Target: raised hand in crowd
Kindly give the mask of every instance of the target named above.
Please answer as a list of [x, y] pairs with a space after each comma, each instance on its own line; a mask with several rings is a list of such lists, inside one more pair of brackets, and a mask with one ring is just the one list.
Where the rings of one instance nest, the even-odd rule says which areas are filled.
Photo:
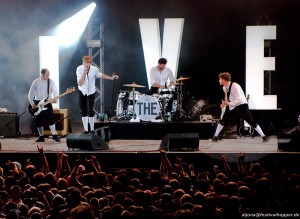
[[71, 174], [71, 170], [68, 159], [68, 155], [64, 153], [63, 153], [62, 157], [62, 161], [65, 169], [64, 168], [65, 172], [64, 178], [66, 178], [70, 176]]
[[248, 173], [247, 168], [245, 162], [245, 153], [241, 153], [243, 152], [239, 153], [237, 157], [237, 161], [239, 173], [244, 175], [245, 177]]
[[166, 151], [162, 150], [160, 150], [161, 159], [160, 170], [161, 177], [164, 179], [171, 180], [172, 178], [172, 166], [167, 156], [167, 155]]
[[75, 161], [75, 165], [73, 169], [71, 174], [70, 181], [72, 184], [72, 185], [76, 186], [80, 188], [83, 186], [80, 182], [77, 177], [79, 168], [82, 162], [81, 161], [81, 157], [78, 155], [77, 159]]
[[43, 148], [41, 145], [37, 145], [37, 148], [42, 160], [43, 166], [41, 171], [43, 174], [47, 174], [49, 171], [49, 166], [48, 161], [44, 153]]
[[226, 155], [221, 155], [218, 159], [223, 162], [224, 168], [225, 168], [226, 176], [229, 177], [232, 175], [232, 172], [227, 160], [228, 160], [228, 157], [224, 156]]

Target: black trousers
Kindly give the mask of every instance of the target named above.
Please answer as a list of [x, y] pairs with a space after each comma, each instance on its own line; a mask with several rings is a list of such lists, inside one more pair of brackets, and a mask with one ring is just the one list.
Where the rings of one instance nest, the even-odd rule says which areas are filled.
[[222, 120], [220, 120], [220, 124], [223, 125], [229, 124], [231, 120], [235, 118], [234, 117], [238, 116], [238, 118], [241, 118], [245, 120], [251, 127], [255, 128], [257, 127], [257, 123], [255, 122], [249, 109], [248, 104], [243, 104], [236, 107], [232, 110], [229, 110], [229, 108], [227, 105], [225, 113]]
[[79, 104], [82, 116], [83, 117], [90, 116], [88, 117], [93, 117], [95, 114], [93, 108], [94, 107], [95, 93], [90, 95], [83, 95], [81, 91], [79, 89]]
[[[52, 125], [54, 124], [53, 115], [53, 108], [51, 103], [48, 104], [44, 107], [48, 109], [42, 111], [37, 115], [35, 119], [36, 125], [38, 127], [42, 127], [44, 124], [45, 119], [48, 123], [50, 127]], [[38, 101], [34, 100], [36, 101], [34, 101], [36, 105], [40, 102]]]

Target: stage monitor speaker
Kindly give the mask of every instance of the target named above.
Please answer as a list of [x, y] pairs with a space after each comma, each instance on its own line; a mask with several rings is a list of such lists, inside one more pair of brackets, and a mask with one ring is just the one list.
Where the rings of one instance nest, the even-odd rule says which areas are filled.
[[194, 150], [199, 150], [199, 134], [197, 133], [176, 133], [172, 134], [168, 133], [170, 134], [166, 134], [162, 141], [160, 145], [160, 149], [167, 150], [187, 150], [189, 151]]
[[107, 143], [101, 138], [97, 135], [93, 134], [68, 134], [67, 137], [66, 141], [68, 148], [78, 148], [84, 150], [104, 150], [109, 148]]
[[[69, 130], [68, 123], [68, 109], [53, 109], [53, 119], [55, 123], [56, 127], [57, 134], [61, 136], [66, 136], [68, 133], [68, 128]], [[48, 123], [45, 121], [44, 120], [45, 124], [44, 129], [44, 134], [47, 135], [52, 135], [52, 134], [49, 127]]]
[[0, 136], [11, 138], [10, 137], [12, 138], [17, 136], [18, 128], [19, 123], [17, 113], [0, 113]]
[[293, 152], [300, 152], [300, 134], [278, 134], [278, 150], [282, 151]]

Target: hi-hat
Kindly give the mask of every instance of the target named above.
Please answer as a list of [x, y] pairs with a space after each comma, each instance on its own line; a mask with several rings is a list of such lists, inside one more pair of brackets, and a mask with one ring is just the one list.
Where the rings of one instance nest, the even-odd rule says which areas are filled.
[[176, 80], [177, 81], [181, 81], [190, 79], [190, 77], [185, 77], [187, 78], [181, 77]]
[[141, 88], [146, 86], [136, 84], [134, 83], [130, 84], [123, 84], [123, 86], [128, 87], [137, 88]]

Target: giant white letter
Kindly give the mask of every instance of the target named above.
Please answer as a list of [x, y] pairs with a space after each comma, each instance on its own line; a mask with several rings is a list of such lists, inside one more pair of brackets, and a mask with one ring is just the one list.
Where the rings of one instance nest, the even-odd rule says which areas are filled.
[[150, 68], [156, 65], [159, 58], [163, 57], [167, 58], [168, 62], [168, 66], [173, 72], [176, 79], [177, 77], [177, 70], [180, 52], [184, 20], [183, 18], [173, 18], [171, 19], [165, 19], [164, 25], [163, 38], [163, 45], [161, 45], [160, 38], [159, 23], [159, 19], [139, 19], [139, 22], [141, 34], [145, 62], [148, 81], [150, 87], [150, 80], [149, 72]]
[[250, 94], [249, 107], [251, 109], [277, 109], [277, 95], [264, 95], [264, 71], [271, 70], [275, 70], [275, 57], [264, 57], [264, 39], [276, 39], [276, 26], [247, 26], [246, 29], [246, 94]]

